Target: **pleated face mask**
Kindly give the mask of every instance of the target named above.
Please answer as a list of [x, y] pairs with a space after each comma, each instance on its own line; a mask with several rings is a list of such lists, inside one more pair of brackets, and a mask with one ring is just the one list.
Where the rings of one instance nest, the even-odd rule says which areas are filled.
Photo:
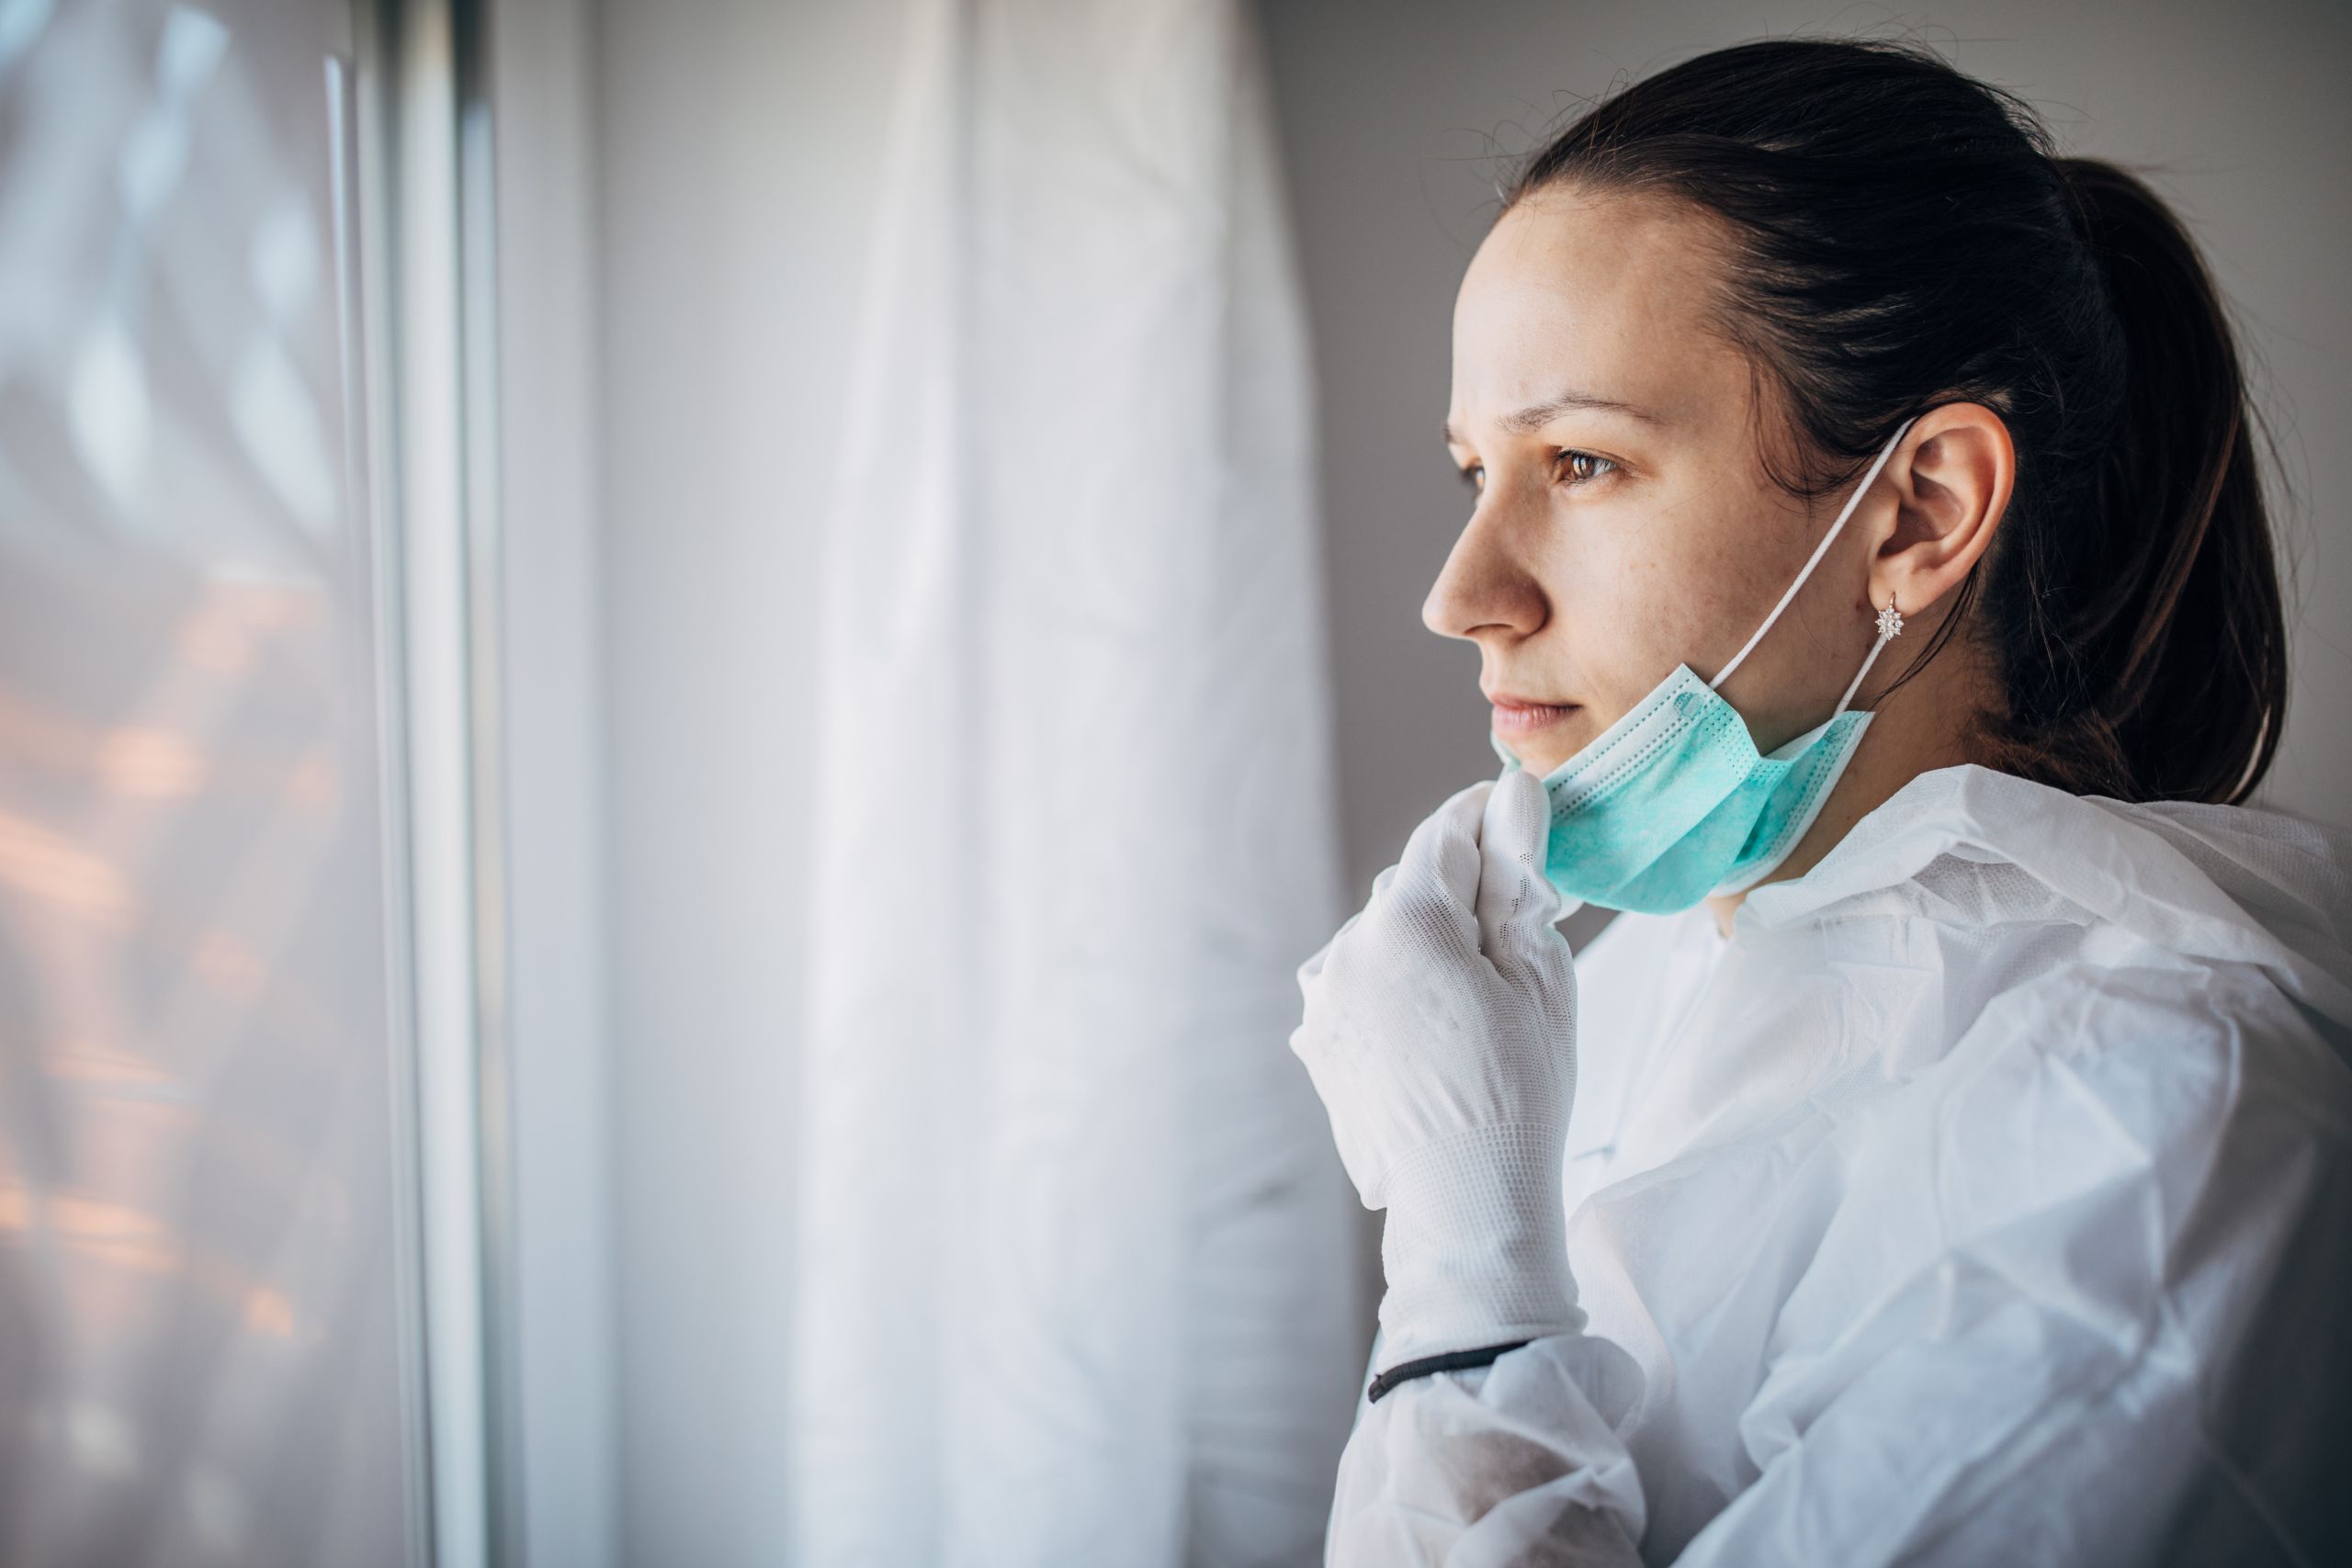
[[[1644, 913], [1672, 913], [1688, 908], [1712, 894], [1739, 891], [1770, 874], [1803, 838], [1844, 771], [1872, 716], [1847, 705], [1887, 641], [1902, 628], [1893, 603], [1879, 615], [1878, 638], [1828, 719], [1769, 753], [1758, 753], [1743, 716], [1717, 692], [1789, 606], [1914, 421], [1906, 419], [1888, 441], [1783, 596], [1745, 645], [1712, 681], [1703, 681], [1684, 663], [1629, 712], [1543, 780], [1552, 806], [1545, 873], [1565, 900]], [[1521, 763], [1491, 731], [1489, 740], [1509, 773]]]

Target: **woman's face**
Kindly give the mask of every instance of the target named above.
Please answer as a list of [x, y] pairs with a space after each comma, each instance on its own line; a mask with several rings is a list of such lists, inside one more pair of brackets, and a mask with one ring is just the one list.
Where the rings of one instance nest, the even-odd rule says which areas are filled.
[[[1497, 222], [1468, 267], [1454, 310], [1448, 449], [1476, 488], [1474, 509], [1423, 608], [1430, 629], [1476, 642], [1496, 734], [1532, 771], [1549, 772], [1623, 716], [1681, 662], [1709, 679], [1740, 649], [1793, 580], [1846, 497], [1843, 491], [1809, 509], [1769, 480], [1756, 447], [1756, 431], [1748, 362], [1704, 324], [1721, 241], [1711, 219], [1679, 204], [1552, 191], [1524, 200]], [[1823, 721], [1872, 646], [1869, 544], [1853, 519], [1792, 604], [1723, 689], [1766, 750]]]

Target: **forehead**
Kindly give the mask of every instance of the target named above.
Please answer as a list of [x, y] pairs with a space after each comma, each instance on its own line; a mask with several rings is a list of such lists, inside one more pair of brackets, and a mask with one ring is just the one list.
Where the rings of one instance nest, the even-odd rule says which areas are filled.
[[1723, 233], [1707, 216], [1681, 202], [1548, 190], [1523, 200], [1498, 221], [1475, 254], [1458, 292], [1453, 319], [1453, 415], [1462, 420], [1504, 412], [1570, 387], [1657, 410], [1671, 419], [1719, 400], [1744, 398], [1748, 378], [1744, 361], [1707, 323], [1720, 272]]

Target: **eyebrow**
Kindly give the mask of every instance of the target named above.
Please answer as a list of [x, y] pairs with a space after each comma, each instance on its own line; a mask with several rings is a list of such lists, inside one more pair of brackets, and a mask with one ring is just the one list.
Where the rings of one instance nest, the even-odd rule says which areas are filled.
[[[1521, 434], [1533, 434], [1560, 414], [1576, 410], [1594, 410], [1615, 412], [1652, 425], [1662, 425], [1667, 422], [1657, 413], [1631, 403], [1570, 389], [1536, 404], [1531, 404], [1504, 416], [1497, 422], [1505, 432]], [[1463, 444], [1448, 420], [1442, 423], [1442, 433], [1448, 445]]]

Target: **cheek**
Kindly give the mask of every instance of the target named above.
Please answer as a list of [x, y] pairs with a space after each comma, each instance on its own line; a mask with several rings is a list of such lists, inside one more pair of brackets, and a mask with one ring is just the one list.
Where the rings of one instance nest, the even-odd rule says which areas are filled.
[[1721, 570], [1720, 551], [1711, 552], [1682, 529], [1662, 525], [1653, 517], [1625, 518], [1621, 526], [1591, 527], [1572, 559], [1560, 562], [1554, 596], [1581, 700], [1587, 705], [1588, 739], [1621, 716], [1683, 661], [1699, 665], [1711, 644], [1709, 626], [1721, 610], [1713, 584], [1704, 580], [1707, 570]]

